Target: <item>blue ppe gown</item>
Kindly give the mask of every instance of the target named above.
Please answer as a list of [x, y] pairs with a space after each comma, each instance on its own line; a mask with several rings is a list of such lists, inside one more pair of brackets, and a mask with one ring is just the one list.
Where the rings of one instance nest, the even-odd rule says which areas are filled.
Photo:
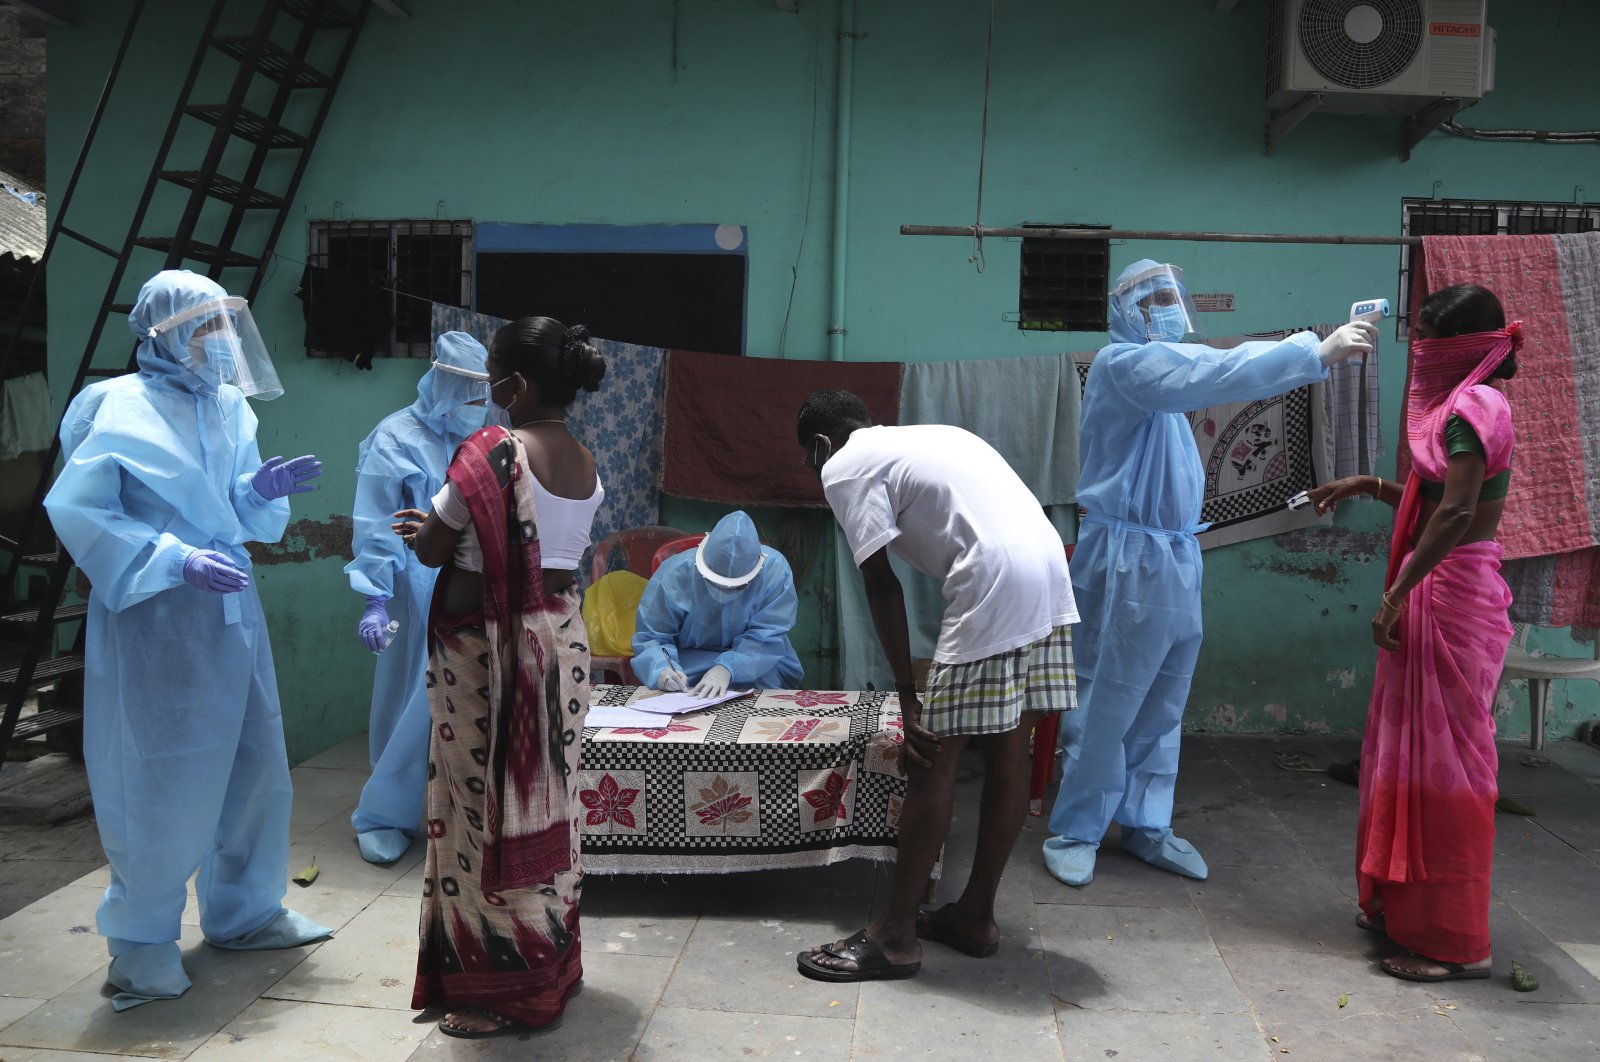
[[484, 384], [438, 365], [484, 374], [487, 353], [479, 342], [465, 333], [448, 332], [437, 340], [435, 362], [417, 383], [418, 400], [383, 419], [359, 446], [352, 542], [354, 558], [345, 568], [352, 589], [365, 597], [384, 597], [389, 617], [400, 624], [392, 642], [377, 659], [369, 719], [369, 752], [371, 772], [350, 822], [361, 838], [363, 855], [373, 862], [388, 862], [400, 857], [421, 825], [431, 725], [426, 690], [428, 612], [438, 570], [423, 566], [392, 530], [393, 514], [407, 508], [429, 511], [458, 445], [484, 422], [482, 395]]
[[730, 672], [729, 689], [794, 689], [804, 674], [789, 637], [796, 619], [798, 600], [789, 563], [774, 548], [761, 546], [765, 560], [759, 573], [742, 591], [727, 601], [697, 570], [693, 550], [668, 558], [651, 578], [640, 601], [636, 617], [632, 666], [641, 684], [654, 688], [662, 671], [673, 668], [684, 673], [691, 688], [712, 666], [721, 665]]
[[[1207, 868], [1191, 846], [1170, 834], [1183, 714], [1202, 640], [1200, 522], [1204, 472], [1185, 411], [1264, 398], [1325, 378], [1315, 333], [1303, 331], [1281, 342], [1251, 342], [1229, 349], [1151, 340], [1136, 301], [1150, 293], [1136, 288], [1113, 300], [1112, 339], [1091, 364], [1082, 407], [1079, 503], [1088, 511], [1070, 567], [1081, 618], [1074, 640], [1080, 711], [1063, 714], [1064, 773], [1049, 823], [1053, 838], [1045, 844], [1046, 865], [1062, 880], [1081, 885], [1092, 878], [1095, 850], [1113, 819], [1124, 826], [1124, 849], [1159, 866], [1202, 879]], [[1146, 259], [1128, 268], [1126, 278], [1157, 265]]]
[[[65, 465], [45, 501], [55, 532], [91, 584], [85, 635], [84, 752], [99, 832], [112, 874], [96, 919], [114, 957], [109, 979], [124, 992], [117, 1009], [181, 993], [188, 985], [177, 950], [188, 879], [196, 871], [201, 927], [208, 941], [246, 946], [285, 916], [291, 789], [272, 654], [255, 585], [233, 594], [206, 593], [183, 582], [183, 562], [197, 549], [218, 551], [248, 572], [252, 565], [245, 543], [279, 541], [291, 513], [287, 499], [265, 501], [250, 484], [260, 464], [254, 412], [237, 389], [224, 384], [213, 396], [177, 359], [200, 318], [150, 338], [147, 329], [179, 311], [226, 294], [216, 283], [186, 271], [166, 271], [146, 284], [128, 321], [140, 344], [137, 373], [91, 385], [73, 399], [61, 426]], [[328, 930], [305, 923], [308, 933], [272, 946], [292, 946], [328, 936]]]

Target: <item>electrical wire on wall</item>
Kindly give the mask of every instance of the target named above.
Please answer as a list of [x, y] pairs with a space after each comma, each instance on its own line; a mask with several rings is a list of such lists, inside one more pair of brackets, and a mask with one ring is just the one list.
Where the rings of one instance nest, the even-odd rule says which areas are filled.
[[981, 274], [986, 266], [982, 241], [982, 206], [986, 151], [987, 123], [992, 66], [992, 49], [996, 0], [990, 0], [982, 113], [977, 191], [976, 216], [973, 232], [974, 248], [969, 260]]
[[1440, 128], [1445, 132], [1459, 137], [1482, 140], [1557, 143], [1600, 143], [1600, 130], [1576, 131], [1554, 131], [1503, 129], [1494, 130], [1465, 127], [1454, 121], [1446, 121]]
[[[815, 155], [819, 86], [821, 78], [820, 32], [819, 27], [814, 25], [811, 30], [812, 46], [810, 63], [813, 73], [811, 96], [812, 100], [810, 133], [807, 145], [806, 158], [807, 180], [801, 233], [794, 262], [791, 267], [791, 287], [777, 346], [777, 357], [782, 360], [785, 356], [786, 338], [797, 290], [798, 280], [798, 270], [801, 263], [811, 218], [815, 172]], [[822, 5], [811, 5], [819, 13]]]

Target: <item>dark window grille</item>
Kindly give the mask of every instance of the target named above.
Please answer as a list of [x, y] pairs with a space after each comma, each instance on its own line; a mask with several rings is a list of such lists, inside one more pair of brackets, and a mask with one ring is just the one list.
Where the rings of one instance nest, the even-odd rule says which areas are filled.
[[395, 357], [429, 358], [432, 352], [432, 304], [436, 302], [459, 307], [469, 307], [472, 293], [472, 223], [467, 221], [364, 220], [356, 221], [313, 221], [310, 230], [309, 262], [388, 289], [393, 321], [388, 350], [378, 354]]
[[[1405, 199], [1403, 203], [1403, 233], [1412, 236], [1445, 235], [1555, 234], [1589, 232], [1600, 226], [1600, 206], [1575, 204], [1504, 201]], [[1398, 321], [1401, 340], [1409, 337], [1413, 247], [1401, 248]]]
[[[1104, 332], [1108, 329], [1107, 310], [1110, 255], [1108, 239], [1054, 239], [1024, 236], [1021, 247], [1018, 327], [1023, 330]], [[1100, 228], [1108, 227], [1066, 223], [1058, 226], [1024, 225], [1029, 228], [1047, 227]]]

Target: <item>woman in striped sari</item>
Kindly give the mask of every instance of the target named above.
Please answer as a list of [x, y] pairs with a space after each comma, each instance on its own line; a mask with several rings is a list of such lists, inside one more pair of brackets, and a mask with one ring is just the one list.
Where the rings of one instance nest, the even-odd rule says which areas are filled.
[[413, 510], [398, 514], [397, 533], [408, 539], [424, 565], [445, 568], [436, 586], [430, 614], [429, 703], [433, 725], [428, 766], [427, 851], [419, 960], [413, 1007], [447, 1007], [439, 1029], [452, 1036], [474, 1038], [555, 1025], [582, 978], [578, 909], [582, 875], [576, 818], [579, 742], [588, 705], [589, 653], [574, 570], [588, 543], [594, 514], [603, 497], [592, 454], [568, 433], [564, 415], [579, 390], [595, 391], [605, 371], [605, 361], [581, 327], [569, 329], [548, 318], [523, 318], [495, 335], [488, 358], [489, 399], [511, 424], [479, 430], [460, 446], [430, 515]]

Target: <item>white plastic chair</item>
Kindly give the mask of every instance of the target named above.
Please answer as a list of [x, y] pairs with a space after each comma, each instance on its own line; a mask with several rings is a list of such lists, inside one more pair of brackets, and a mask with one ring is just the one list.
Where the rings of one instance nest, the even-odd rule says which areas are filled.
[[1587, 679], [1600, 682], [1600, 637], [1596, 637], [1594, 657], [1590, 658], [1534, 656], [1527, 652], [1527, 639], [1531, 624], [1515, 623], [1514, 636], [1507, 650], [1502, 679], [1527, 679], [1531, 716], [1530, 749], [1541, 750], [1544, 746], [1544, 722], [1549, 699], [1550, 682], [1555, 679]]

